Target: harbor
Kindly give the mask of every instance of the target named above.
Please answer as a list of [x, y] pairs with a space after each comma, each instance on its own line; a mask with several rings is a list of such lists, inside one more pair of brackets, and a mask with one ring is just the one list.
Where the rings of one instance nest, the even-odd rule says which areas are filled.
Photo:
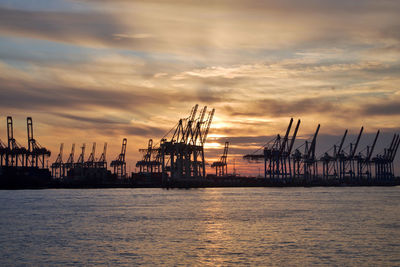
[[[361, 127], [355, 142], [351, 142], [344, 146], [348, 132], [347, 128], [338, 143], [320, 157], [315, 156], [316, 146], [321, 125], [319, 123], [312, 137], [296, 148], [294, 145], [299, 131], [301, 120], [297, 121], [296, 126], [292, 129], [294, 119], [290, 119], [288, 127], [283, 135], [278, 135], [254, 153], [242, 155], [251, 168], [253, 162], [263, 163], [263, 176], [242, 176], [228, 172], [229, 141], [226, 141], [220, 159], [208, 164], [205, 149], [208, 134], [212, 125], [215, 109], [207, 110], [207, 106], [194, 105], [187, 117], [180, 118], [175, 126], [155, 144], [149, 139], [147, 148], [139, 149], [144, 158], [136, 162], [137, 172], [128, 173], [126, 168], [127, 138], [123, 138], [120, 152], [108, 165], [107, 156], [107, 143], [105, 143], [99, 158], [96, 154], [96, 143], [92, 143], [91, 152], [87, 158], [85, 154], [86, 144], [81, 145], [77, 160], [75, 156], [75, 143], [72, 144], [68, 158], [64, 160], [64, 142], [60, 146], [60, 150], [54, 162], [50, 166], [45, 166], [46, 159], [51, 156], [51, 151], [40, 144], [34, 136], [33, 121], [31, 117], [27, 117], [27, 146], [22, 146], [14, 137], [13, 117], [7, 116], [7, 143], [0, 140], [0, 188], [7, 189], [40, 188], [105, 188], [146, 187], [175, 188], [222, 187], [271, 187], [326, 186], [387, 186], [400, 185], [400, 178], [394, 174], [394, 162], [400, 143], [400, 135], [395, 133], [382, 154], [374, 152], [380, 133], [379, 129], [368, 147], [359, 149], [359, 143], [365, 127]], [[206, 173], [207, 163], [215, 173]]]

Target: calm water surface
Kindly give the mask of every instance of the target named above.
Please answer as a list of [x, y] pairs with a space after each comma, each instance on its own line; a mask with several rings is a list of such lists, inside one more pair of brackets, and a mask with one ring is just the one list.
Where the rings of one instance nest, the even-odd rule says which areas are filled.
[[0, 191], [0, 266], [67, 266], [110, 265], [129, 266], [142, 264], [155, 266], [162, 265], [221, 265], [225, 266], [240, 265], [285, 266], [324, 265], [349, 266], [400, 266], [400, 187], [360, 187], [358, 188], [232, 188], [181, 190], [143, 189], [54, 190], [36, 190]]

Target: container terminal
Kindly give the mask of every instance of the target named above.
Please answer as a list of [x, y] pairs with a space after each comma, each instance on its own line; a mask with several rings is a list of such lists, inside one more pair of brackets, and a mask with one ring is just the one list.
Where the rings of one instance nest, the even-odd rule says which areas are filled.
[[[228, 173], [228, 161], [229, 141], [225, 142], [220, 158], [210, 164], [206, 161], [205, 146], [216, 109], [207, 110], [207, 106], [201, 107], [195, 105], [190, 111], [189, 116], [179, 119], [176, 125], [156, 143], [149, 139], [147, 147], [139, 150], [142, 154], [142, 159], [136, 162], [137, 172], [127, 173], [126, 165], [127, 138], [123, 138], [120, 153], [107, 165], [107, 143], [105, 143], [100, 157], [96, 158], [96, 143], [92, 144], [89, 156], [85, 159], [86, 143], [79, 147], [78, 158], [74, 158], [76, 145], [72, 144], [67, 159], [63, 159], [64, 144], [62, 143], [55, 161], [49, 167], [44, 165], [52, 152], [38, 143], [34, 136], [33, 121], [31, 117], [27, 117], [27, 147], [22, 146], [14, 137], [13, 120], [11, 116], [7, 116], [7, 144], [0, 139], [0, 189], [46, 188], [141, 187], [189, 188], [194, 187], [273, 186], [358, 186], [400, 185], [400, 178], [394, 175], [394, 162], [400, 142], [400, 135], [396, 133], [381, 154], [374, 153], [377, 141], [380, 135], [379, 129], [368, 146], [359, 150], [360, 140], [364, 130], [362, 126], [355, 141], [344, 147], [348, 132], [346, 128], [341, 139], [320, 157], [316, 156], [317, 139], [320, 129], [319, 123], [312, 138], [296, 148], [294, 146], [301, 122], [300, 118], [292, 131], [293, 121], [292, 117], [284, 135], [278, 134], [261, 148], [254, 152], [243, 156], [250, 166], [254, 163], [263, 163], [263, 177], [246, 177]], [[206, 174], [206, 165], [210, 165], [215, 172]]]

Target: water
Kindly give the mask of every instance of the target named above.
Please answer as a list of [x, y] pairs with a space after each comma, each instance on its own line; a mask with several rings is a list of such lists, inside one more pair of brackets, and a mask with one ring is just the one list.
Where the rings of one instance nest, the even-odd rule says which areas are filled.
[[331, 265], [342, 266], [400, 266], [400, 187], [356, 187], [352, 188], [230, 188], [183, 190], [139, 189], [57, 190], [36, 190], [0, 191], [0, 266], [86, 266], [90, 265], [129, 266], [141, 264], [154, 266], [165, 265], [221, 265], [225, 266], [240, 265], [287, 266]]

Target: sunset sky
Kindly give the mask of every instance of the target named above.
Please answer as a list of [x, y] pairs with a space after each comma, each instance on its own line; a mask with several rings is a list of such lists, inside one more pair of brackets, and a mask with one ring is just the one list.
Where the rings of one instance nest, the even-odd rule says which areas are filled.
[[206, 153], [207, 160], [211, 162], [222, 152], [224, 141], [231, 141], [229, 163], [235, 157], [237, 170], [243, 174], [258, 174], [258, 167], [241, 161], [242, 155], [254, 151], [278, 133], [283, 134], [291, 117], [302, 120], [297, 146], [310, 137], [320, 122], [321, 126], [317, 152], [318, 156], [338, 142], [345, 129], [349, 128], [348, 142], [352, 141], [362, 125], [365, 129], [359, 151], [372, 142], [378, 128], [383, 133], [378, 141], [376, 152], [380, 152], [390, 143], [393, 133], [400, 133], [400, 2], [396, 0], [345, 0], [249, 1], [227, 0], [214, 1], [92, 0], [0, 0], [0, 139], [6, 140], [6, 116], [13, 115], [17, 142], [26, 145], [26, 116], [33, 116], [36, 140], [52, 151], [51, 163], [57, 155], [60, 143], [64, 143], [64, 160], [74, 142], [78, 146], [85, 142], [89, 151], [92, 142], [97, 142], [98, 157], [105, 141], [109, 147], [107, 158], [109, 162], [118, 155], [123, 137], [128, 137], [127, 161], [131, 171], [141, 156], [137, 149], [146, 147], [148, 138], [153, 138], [156, 142], [182, 117], [187, 117], [194, 104], [216, 109]]

